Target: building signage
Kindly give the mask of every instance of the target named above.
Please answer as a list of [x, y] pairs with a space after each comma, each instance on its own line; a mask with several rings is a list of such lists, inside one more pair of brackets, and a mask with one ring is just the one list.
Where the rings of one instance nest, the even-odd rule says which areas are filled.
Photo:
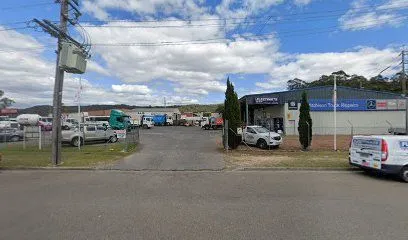
[[398, 108], [398, 104], [397, 100], [388, 100], [387, 103], [387, 109], [390, 110], [397, 110]]
[[[337, 104], [336, 111], [373, 111], [396, 110], [405, 110], [405, 100], [401, 100], [391, 99], [387, 100], [381, 99], [338, 99]], [[311, 111], [333, 111], [334, 106], [332, 99], [313, 99], [309, 101]]]
[[387, 110], [387, 100], [376, 100], [376, 109], [379, 110]]
[[291, 110], [298, 110], [298, 106], [297, 101], [289, 101], [288, 104], [288, 109]]
[[[353, 100], [351, 99], [342, 100], [338, 99], [337, 101], [336, 110], [339, 111], [366, 111], [367, 109], [367, 105], [366, 100], [358, 99]], [[330, 99], [314, 99], [309, 101], [309, 103], [311, 111], [333, 111], [334, 107], [333, 101]]]
[[255, 104], [265, 104], [274, 105], [279, 104], [278, 99], [277, 97], [256, 97], [255, 100]]
[[369, 110], [376, 110], [377, 108], [377, 104], [376, 100], [370, 99], [371, 100], [367, 100], [366, 103], [366, 109]]
[[116, 130], [115, 132], [117, 136], [117, 138], [121, 139], [125, 139], [126, 137], [126, 130]]

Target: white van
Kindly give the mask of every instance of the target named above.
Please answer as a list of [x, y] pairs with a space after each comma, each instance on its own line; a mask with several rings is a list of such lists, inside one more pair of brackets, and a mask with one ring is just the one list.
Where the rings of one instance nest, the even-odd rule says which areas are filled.
[[402, 136], [385, 135], [381, 136], [355, 136], [353, 137], [349, 151], [349, 161], [351, 165], [359, 167], [363, 169], [371, 169], [389, 174], [397, 174], [401, 177], [403, 181], [408, 182], [408, 136]]

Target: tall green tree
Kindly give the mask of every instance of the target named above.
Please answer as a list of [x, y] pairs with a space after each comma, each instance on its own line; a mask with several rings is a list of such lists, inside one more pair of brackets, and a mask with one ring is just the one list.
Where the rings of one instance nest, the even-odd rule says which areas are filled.
[[299, 140], [302, 147], [305, 151], [311, 144], [312, 138], [312, 120], [310, 114], [310, 108], [305, 90], [302, 94], [302, 98], [301, 103], [298, 127], [299, 136]]
[[228, 120], [228, 145], [231, 149], [235, 149], [238, 145], [236, 133], [238, 127], [240, 127], [240, 106], [237, 93], [234, 91], [234, 87], [232, 83], [230, 81], [228, 76], [227, 83], [227, 88], [225, 93], [224, 112], [223, 116], [224, 120]]
[[13, 103], [15, 102], [13, 100], [6, 97], [2, 97], [4, 96], [4, 91], [0, 90], [0, 109], [1, 109], [5, 108], [9, 106]]

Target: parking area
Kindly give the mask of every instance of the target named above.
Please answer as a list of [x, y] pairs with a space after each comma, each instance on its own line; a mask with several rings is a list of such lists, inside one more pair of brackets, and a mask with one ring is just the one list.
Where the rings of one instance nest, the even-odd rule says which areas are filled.
[[110, 167], [114, 169], [127, 170], [220, 170], [224, 168], [223, 156], [220, 145], [222, 131], [213, 130], [205, 131], [198, 127], [169, 126], [171, 127], [155, 127], [151, 129], [144, 129], [140, 131], [140, 144], [138, 152]]

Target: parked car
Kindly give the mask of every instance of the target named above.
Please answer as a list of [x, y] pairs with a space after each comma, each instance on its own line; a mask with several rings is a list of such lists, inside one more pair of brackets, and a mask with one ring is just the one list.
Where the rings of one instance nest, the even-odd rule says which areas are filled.
[[95, 125], [87, 125], [79, 127], [66, 131], [62, 131], [62, 143], [69, 143], [74, 146], [82, 145], [87, 142], [93, 142], [104, 141], [113, 143], [118, 141], [117, 136], [113, 130], [102, 125]]
[[78, 120], [77, 120], [73, 118], [66, 118], [68, 119], [64, 119], [66, 120], [62, 122], [62, 129], [64, 130], [68, 130], [77, 126], [78, 126], [79, 123]]
[[0, 131], [0, 142], [15, 142], [19, 141], [23, 139], [23, 131], [20, 130], [15, 128], [1, 128]]
[[260, 148], [265, 149], [269, 147], [276, 148], [280, 147], [279, 146], [282, 142], [282, 138], [279, 133], [272, 132], [265, 128], [261, 126], [255, 126], [257, 125], [253, 126], [248, 126], [244, 128], [243, 133], [243, 141], [248, 144], [251, 145], [255, 145]]
[[371, 170], [400, 176], [403, 181], [408, 182], [408, 136], [377, 135], [379, 136], [354, 136], [351, 142], [349, 152], [349, 163], [354, 166], [367, 170]]
[[52, 124], [53, 120], [52, 117], [40, 117], [39, 121], [39, 125], [41, 128], [41, 130], [46, 131], [51, 131], [52, 129]]

